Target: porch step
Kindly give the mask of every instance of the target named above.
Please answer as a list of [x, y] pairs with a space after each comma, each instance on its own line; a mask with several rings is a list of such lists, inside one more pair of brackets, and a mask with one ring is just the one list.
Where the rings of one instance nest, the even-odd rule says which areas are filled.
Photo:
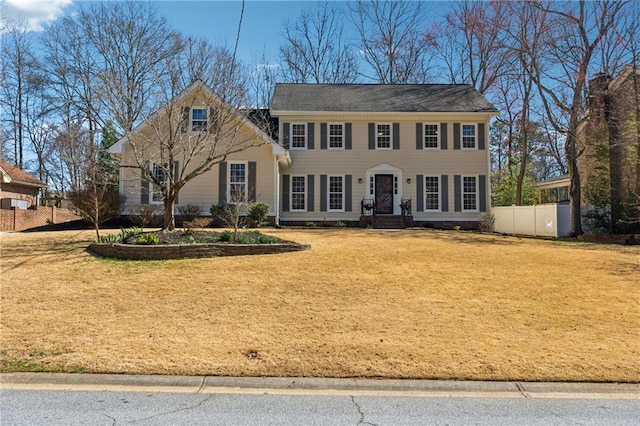
[[361, 226], [365, 227], [370, 226], [376, 229], [403, 229], [409, 226], [413, 223], [413, 218], [411, 215], [407, 216], [397, 215], [386, 215], [366, 216], [362, 215], [360, 219]]

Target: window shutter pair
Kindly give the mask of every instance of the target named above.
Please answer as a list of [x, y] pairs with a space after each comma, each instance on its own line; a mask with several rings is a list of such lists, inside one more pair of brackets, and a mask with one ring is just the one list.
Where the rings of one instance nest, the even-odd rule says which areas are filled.
[[[477, 148], [480, 150], [486, 150], [485, 129], [485, 123], [477, 123], [477, 134], [478, 138], [477, 143]], [[461, 127], [460, 123], [454, 123], [454, 150], [461, 150]]]
[[[345, 175], [343, 185], [344, 183], [344, 208], [345, 212], [352, 212], [352, 175]], [[327, 175], [320, 175], [320, 211], [324, 212], [328, 211], [328, 179]]]
[[[375, 150], [376, 148], [377, 137], [376, 132], [376, 123], [368, 123], [368, 150]], [[400, 150], [400, 123], [392, 123], [392, 150]]]
[[[219, 163], [218, 190], [218, 204], [224, 204], [228, 203], [226, 198], [228, 171], [228, 163], [225, 161]], [[247, 191], [249, 202], [256, 202], [257, 163], [255, 161], [248, 162], [247, 179]]]
[[[285, 149], [290, 149], [290, 139], [291, 131], [290, 127], [291, 123], [285, 122], [283, 124], [283, 133], [281, 143]], [[314, 123], [309, 122], [311, 123], [307, 123], [306, 130], [307, 145], [307, 149], [314, 149]]]
[[[291, 192], [290, 175], [282, 175], [282, 194], [281, 207], [283, 212], [287, 212], [290, 211], [290, 194]], [[306, 212], [313, 212], [315, 208], [314, 203], [314, 175], [307, 175], [306, 180], [306, 189], [307, 201]]]
[[[416, 150], [424, 150], [424, 123], [416, 123]], [[439, 129], [440, 133], [440, 150], [447, 150], [448, 146], [447, 136], [447, 123], [440, 123]]]
[[[145, 165], [145, 169], [141, 168], [141, 204], [149, 204], [150, 200], [149, 196], [150, 196], [149, 190], [151, 185], [151, 182], [148, 177], [147, 172], [151, 167], [151, 163], [146, 161]], [[179, 162], [174, 160], [174, 179], [178, 178], [179, 172]], [[178, 204], [178, 197], [176, 197], [175, 203]]]
[[[344, 123], [344, 130], [343, 141], [345, 150], [352, 150], [352, 123]], [[328, 123], [320, 123], [321, 135], [321, 144], [320, 149], [325, 150], [327, 149], [329, 144], [328, 142], [329, 138], [328, 131]]]
[[[480, 212], [487, 212], [486, 195], [486, 175], [479, 175], [477, 185], [478, 191], [477, 198], [478, 204], [478, 208]], [[462, 179], [461, 175], [454, 175], [454, 208], [455, 212], [462, 212]]]
[[[424, 175], [418, 174], [416, 177], [416, 192], [417, 190], [416, 197], [417, 202], [416, 211], [421, 212], [425, 212], [424, 205], [424, 196], [425, 192], [424, 183]], [[440, 208], [442, 212], [448, 212], [448, 175], [441, 175], [440, 180]]]

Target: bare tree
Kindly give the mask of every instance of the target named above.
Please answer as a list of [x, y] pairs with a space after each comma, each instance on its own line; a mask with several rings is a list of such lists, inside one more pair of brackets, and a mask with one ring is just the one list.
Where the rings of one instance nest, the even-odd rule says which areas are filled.
[[351, 18], [357, 31], [362, 58], [372, 69], [373, 75], [363, 75], [379, 83], [390, 84], [421, 83], [427, 83], [431, 57], [428, 53], [432, 44], [430, 37], [425, 30], [427, 19], [427, 2], [416, 2], [400, 0], [396, 1], [359, 1], [351, 3]]
[[523, 39], [524, 50], [530, 65], [527, 69], [536, 85], [545, 109], [547, 118], [556, 130], [566, 135], [565, 146], [570, 182], [570, 191], [571, 220], [570, 235], [575, 236], [582, 234], [580, 202], [581, 198], [580, 177], [578, 167], [578, 158], [581, 154], [577, 139], [578, 126], [585, 108], [587, 77], [595, 53], [601, 40], [612, 28], [624, 3], [604, 0], [589, 2], [582, 1], [559, 5], [549, 1], [538, 1], [532, 2], [541, 16], [540, 23], [544, 32], [543, 48], [538, 52]]
[[280, 56], [282, 63], [282, 72], [284, 81], [298, 83], [352, 83], [358, 78], [357, 60], [352, 47], [346, 43], [340, 18], [341, 11], [329, 3], [325, 2], [320, 4], [314, 14], [304, 10], [294, 23], [289, 22], [285, 24], [282, 34], [285, 43], [280, 46]]
[[490, 1], [467, 0], [460, 2], [452, 3], [452, 11], [446, 16], [444, 25], [436, 24], [433, 33], [437, 35], [434, 41], [436, 49], [446, 68], [445, 72], [450, 82], [454, 84], [470, 84], [483, 94], [500, 78], [510, 60], [510, 52], [505, 40], [506, 33], [504, 29], [509, 22], [506, 5], [502, 2]]

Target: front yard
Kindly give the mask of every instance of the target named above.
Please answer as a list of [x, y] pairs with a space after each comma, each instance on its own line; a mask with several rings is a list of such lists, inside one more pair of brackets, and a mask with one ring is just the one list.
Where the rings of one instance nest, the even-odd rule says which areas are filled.
[[93, 237], [92, 231], [2, 234], [1, 238], [1, 303], [0, 360], [3, 371], [70, 371], [153, 374], [371, 377], [505, 380], [640, 381], [640, 248], [545, 241], [456, 232], [421, 230], [391, 231], [338, 229], [334, 230], [266, 230], [267, 234], [313, 246], [308, 251], [287, 254], [162, 261], [119, 261], [96, 258], [83, 251]]

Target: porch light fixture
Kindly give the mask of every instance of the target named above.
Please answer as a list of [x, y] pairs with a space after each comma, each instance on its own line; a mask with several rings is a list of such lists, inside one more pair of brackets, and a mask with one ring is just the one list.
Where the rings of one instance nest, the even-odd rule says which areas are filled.
[[358, 183], [361, 184], [362, 184], [363, 180], [362, 178], [358, 178]]
[[411, 182], [411, 178], [407, 178], [406, 181], [407, 184], [410, 184]]

